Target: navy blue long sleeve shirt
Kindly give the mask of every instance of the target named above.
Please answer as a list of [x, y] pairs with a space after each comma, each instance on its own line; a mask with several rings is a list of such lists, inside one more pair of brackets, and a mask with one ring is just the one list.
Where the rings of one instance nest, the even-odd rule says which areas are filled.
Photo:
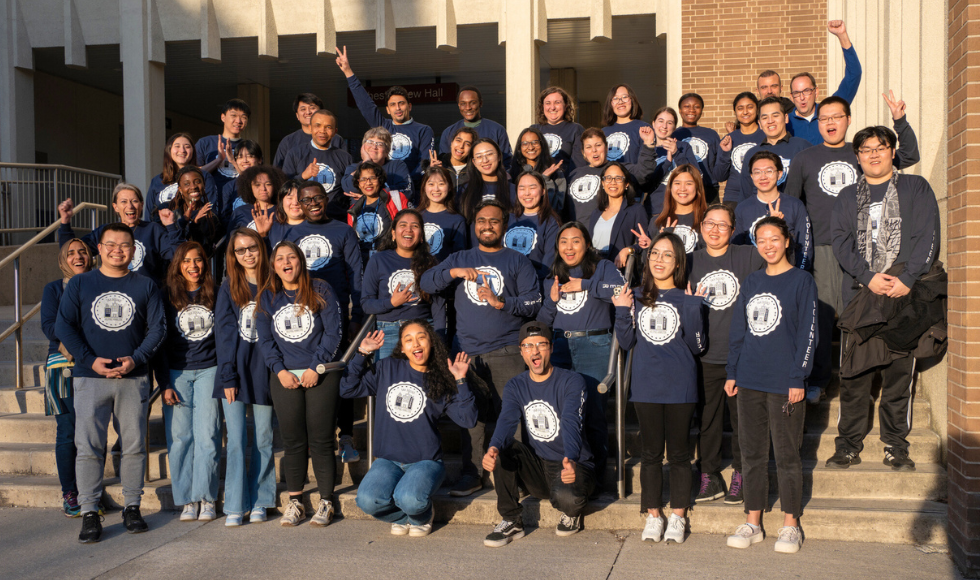
[[[431, 303], [423, 301], [418, 295], [415, 277], [411, 268], [411, 258], [404, 258], [394, 250], [386, 250], [375, 253], [368, 262], [364, 272], [361, 303], [365, 314], [376, 314], [377, 320], [388, 322], [416, 319], [433, 319], [433, 329], [445, 331], [446, 327], [446, 305], [444, 297], [439, 294], [430, 294]], [[413, 299], [397, 307], [392, 305], [391, 296], [394, 291], [409, 288], [413, 289]]]
[[562, 162], [561, 169], [567, 176], [577, 167], [586, 164], [581, 152], [581, 136], [584, 131], [583, 125], [562, 121], [554, 125], [547, 124], [532, 124], [531, 127], [539, 130], [545, 138], [552, 158], [555, 163]]
[[[141, 221], [132, 229], [135, 243], [133, 258], [128, 268], [132, 272], [145, 276], [160, 284], [164, 279], [175, 249], [186, 240], [176, 223], [166, 227], [157, 223]], [[103, 224], [81, 238], [86, 244], [93, 255], [98, 255], [99, 237], [107, 224]], [[58, 231], [59, 248], [76, 237], [71, 224], [61, 224]]]
[[258, 343], [257, 319], [255, 315], [257, 288], [254, 284], [249, 284], [251, 300], [241, 309], [232, 299], [229, 282], [226, 278], [218, 292], [215, 308], [216, 334], [222, 338], [216, 341], [217, 376], [215, 378], [214, 398], [224, 398], [224, 388], [237, 388], [236, 400], [246, 404], [272, 405], [269, 383], [269, 372]]
[[[536, 318], [556, 330], [567, 331], [578, 331], [612, 329], [614, 324], [614, 308], [612, 304], [612, 298], [625, 283], [623, 276], [611, 261], [603, 259], [599, 261], [595, 271], [591, 278], [581, 280], [582, 292], [561, 292], [557, 304], [551, 297], [550, 290], [554, 280], [544, 279], [544, 302]], [[570, 277], [581, 278], [583, 273], [580, 265], [569, 269]]]
[[[388, 160], [383, 166], [387, 179], [383, 186], [383, 188], [393, 192], [397, 191], [402, 193], [410, 200], [414, 200], [412, 180], [408, 168], [405, 163], [399, 160]], [[341, 186], [344, 192], [360, 193], [360, 188], [353, 182], [353, 174], [364, 161], [352, 163], [346, 167], [341, 182]]]
[[787, 179], [791, 169], [793, 160], [799, 153], [812, 146], [803, 139], [788, 134], [772, 145], [767, 141], [763, 141], [760, 145], [753, 147], [746, 152], [743, 161], [743, 170], [741, 174], [741, 184], [738, 192], [740, 196], [737, 200], [733, 197], [730, 199], [726, 188], [725, 201], [739, 203], [757, 191], [751, 176], [751, 169], [747, 166], [753, 155], [760, 151], [769, 151], [779, 156], [783, 166], [783, 175], [777, 182], [777, 187], [780, 192], [785, 191]]
[[[302, 127], [287, 135], [280, 141], [273, 161], [273, 165], [282, 169], [289, 154], [293, 149], [305, 147], [311, 140], [311, 134], [304, 132]], [[335, 134], [331, 140], [330, 144], [331, 148], [344, 149], [344, 138], [339, 134]]]
[[[174, 307], [167, 292], [165, 299], [165, 308], [168, 330], [164, 353], [166, 357], [168, 368], [178, 370], [200, 370], [218, 365], [215, 350], [215, 316], [212, 310], [201, 304], [189, 304], [178, 312]], [[189, 293], [192, 300], [199, 294], [200, 290]]]
[[316, 371], [318, 365], [332, 362], [337, 358], [343, 329], [340, 307], [336, 295], [324, 281], [312, 279], [313, 289], [327, 302], [316, 314], [295, 304], [295, 291], [283, 291], [273, 294], [270, 290], [263, 293], [260, 300], [261, 310], [257, 317], [257, 325], [260, 346], [267, 368], [276, 374], [283, 370], [295, 370], [308, 369]]
[[449, 254], [466, 249], [467, 244], [467, 226], [465, 218], [461, 215], [447, 211], [435, 212], [426, 210], [421, 212], [423, 216], [425, 237], [430, 249], [430, 253], [439, 261], [444, 260]]
[[49, 283], [43, 288], [40, 316], [42, 331], [49, 341], [48, 356], [59, 352], [59, 347], [60, 341], [57, 337], [56, 330], [57, 317], [60, 303], [66, 283], [60, 279]]
[[309, 164], [316, 160], [319, 170], [311, 179], [322, 184], [327, 194], [328, 199], [326, 213], [332, 218], [341, 220], [345, 219], [346, 212], [349, 206], [349, 198], [344, 195], [341, 184], [345, 169], [355, 161], [346, 150], [336, 148], [332, 145], [325, 149], [321, 149], [313, 144], [311, 138], [305, 145], [292, 148], [287, 154], [283, 164], [283, 172], [290, 178], [300, 179]]
[[754, 133], [747, 135], [738, 129], [728, 134], [732, 142], [731, 150], [727, 151], [721, 149], [720, 142], [713, 172], [718, 182], [725, 181], [726, 185], [724, 195], [726, 201], [732, 201], [736, 203], [747, 196], [741, 192], [743, 163], [749, 159], [746, 154], [749, 150], [766, 141], [766, 135], [759, 127]]
[[689, 145], [695, 157], [698, 161], [698, 166], [706, 192], [708, 204], [718, 199], [718, 180], [714, 173], [717, 156], [720, 150], [720, 137], [716, 131], [706, 127], [696, 126], [694, 127], [678, 127], [674, 132], [672, 137]]
[[[155, 176], [151, 181], [147, 189], [144, 199], [144, 212], [143, 219], [146, 221], [152, 221], [160, 224], [159, 217], [154, 213], [160, 206], [168, 204], [172, 201], [177, 194], [179, 185], [175, 182], [164, 186], [162, 180], [162, 173]], [[219, 192], [215, 182], [210, 173], [204, 172], [205, 195], [210, 200], [216, 200], [220, 199]]]
[[618, 161], [622, 163], [632, 165], [637, 163], [643, 142], [639, 134], [640, 127], [652, 127], [649, 123], [638, 119], [634, 119], [626, 123], [619, 123], [602, 128], [606, 136], [607, 144], [607, 160], [612, 161]]
[[349, 300], [353, 302], [352, 320], [360, 322], [362, 311], [360, 304], [361, 298], [362, 268], [361, 254], [357, 235], [347, 223], [337, 220], [331, 220], [321, 223], [304, 222], [293, 226], [286, 233], [284, 239], [296, 243], [303, 252], [311, 277], [329, 282], [345, 312]]
[[[202, 167], [218, 158], [219, 135], [211, 135], [199, 139], [195, 145], [196, 159], [196, 165]], [[215, 168], [212, 173], [217, 191], [221, 190], [227, 182], [238, 177], [235, 167], [226, 159]], [[233, 155], [237, 154], [243, 140], [241, 138], [233, 140], [227, 139], [231, 146]], [[209, 199], [217, 199], [217, 197], [209, 197]], [[222, 143], [226, 140], [222, 138]]]
[[555, 219], [549, 219], [542, 222], [537, 214], [530, 215], [526, 214], [520, 217], [510, 214], [509, 223], [504, 236], [504, 243], [505, 247], [515, 250], [526, 256], [530, 259], [539, 279], [547, 278], [556, 255], [556, 241], [560, 226]]
[[503, 167], [510, 167], [513, 155], [513, 150], [508, 136], [505, 127], [490, 119], [482, 118], [475, 127], [461, 119], [448, 127], [442, 132], [439, 145], [439, 154], [450, 154], [451, 144], [453, 136], [459, 129], [465, 126], [469, 126], [475, 129], [480, 138], [485, 138], [493, 140], [501, 150]]
[[[807, 270], [812, 270], [813, 263], [814, 249], [810, 220], [803, 202], [798, 199], [788, 195], [780, 195], [777, 199], [780, 205], [779, 210], [783, 214], [794, 240], [794, 253], [791, 260], [794, 266]], [[759, 200], [758, 195], [752, 195], [739, 203], [735, 210], [736, 220], [736, 226], [733, 232], [732, 243], [740, 245], [756, 245], [755, 234], [755, 227], [758, 221], [769, 215], [769, 204]]]
[[[862, 68], [854, 46], [843, 50], [845, 69], [844, 76], [833, 96], [839, 97], [850, 103], [855, 98], [862, 76]], [[789, 120], [788, 129], [792, 135], [801, 138], [814, 145], [823, 143], [823, 139], [819, 132], [819, 104], [814, 107], [812, 115], [808, 118], [801, 117], [795, 109], [789, 114]]]

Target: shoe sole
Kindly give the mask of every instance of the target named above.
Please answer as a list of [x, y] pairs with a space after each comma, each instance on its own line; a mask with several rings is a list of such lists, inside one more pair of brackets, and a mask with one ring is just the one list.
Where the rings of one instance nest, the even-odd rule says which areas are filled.
[[726, 505], [739, 505], [743, 504], [744, 500], [742, 499], [730, 499], [726, 498], [723, 503]]
[[314, 522], [311, 520], [309, 524], [310, 526], [315, 527], [321, 528], [329, 526], [331, 522], [322, 523]]
[[725, 492], [719, 492], [713, 496], [699, 497], [695, 499], [695, 503], [700, 503], [712, 501], [719, 499], [725, 496]]
[[198, 516], [197, 521], [208, 522], [213, 521], [217, 519], [217, 515], [213, 517], [199, 517]]
[[683, 537], [679, 540], [678, 540], [674, 538], [668, 538], [664, 537], [664, 543], [667, 544], [673, 543], [678, 544], [683, 544], [686, 538], [687, 537]]
[[394, 536], [404, 536], [409, 535], [410, 531], [411, 530], [405, 529], [398, 530], [394, 528], [391, 528], [390, 534]]
[[451, 490], [449, 493], [450, 496], [457, 497], [465, 497], [471, 495], [476, 492], [482, 490], [482, 485], [480, 486], [465, 490]]
[[297, 527], [302, 521], [303, 520], [299, 520], [299, 521], [295, 523], [283, 522], [281, 520], [280, 525], [283, 527]]
[[915, 465], [904, 465], [896, 466], [891, 463], [887, 460], [883, 460], [883, 464], [892, 468], [893, 471], [908, 472], [915, 472]]
[[348, 464], [351, 463], [355, 463], [360, 461], [360, 456], [353, 458], [342, 458], [342, 463]]
[[517, 539], [523, 538], [526, 533], [522, 530], [504, 538], [502, 540], [496, 541], [485, 540], [484, 543], [486, 547], [495, 548], [502, 547], [508, 544]]
[[79, 543], [84, 544], [92, 544], [100, 542], [101, 538], [91, 539], [83, 539], [79, 538]]
[[660, 537], [649, 537], [643, 538], [641, 534], [641, 540], [646, 543], [659, 543], [663, 538], [662, 533]]
[[728, 547], [739, 549], [746, 549], [752, 545], [758, 543], [764, 542], [764, 534], [759, 534], [758, 536], [754, 536], [749, 539], [749, 545], [733, 545], [733, 540], [729, 539], [726, 543]]
[[561, 537], [566, 537], [574, 535], [580, 532], [582, 528], [577, 528], [579, 529], [565, 531], [556, 529], [556, 536]]
[[775, 553], [780, 553], [793, 554], [799, 552], [800, 548], [799, 544], [790, 544], [784, 547], [777, 543], [774, 548]]
[[431, 534], [431, 528], [425, 531], [419, 530], [413, 528], [409, 530], [408, 536], [413, 537], [423, 537], [427, 536]]
[[142, 529], [131, 530], [127, 529], [127, 533], [132, 534], [137, 534], [144, 533], [150, 530], [147, 527]]
[[181, 516], [179, 520], [179, 521], [184, 522], [189, 522], [198, 521], [198, 517], [193, 517], [193, 518]]
[[[829, 461], [828, 460], [825, 464], [826, 467], [831, 468], [842, 469], [846, 469], [853, 465], [858, 465], [862, 462], [860, 457], [856, 457], [847, 464]], [[887, 461], [885, 465], [889, 465]]]

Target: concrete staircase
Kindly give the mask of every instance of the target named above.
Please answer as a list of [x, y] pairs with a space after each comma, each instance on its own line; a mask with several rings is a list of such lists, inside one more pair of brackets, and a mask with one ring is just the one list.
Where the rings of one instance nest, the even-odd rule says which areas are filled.
[[[914, 400], [911, 455], [918, 465], [914, 473], [898, 473], [881, 464], [883, 449], [875, 431], [867, 438], [862, 464], [846, 470], [826, 469], [823, 462], [833, 453], [838, 400], [833, 386], [829, 399], [808, 408], [802, 453], [804, 461], [804, 532], [808, 538], [895, 543], [946, 544], [946, 469], [940, 463], [940, 439], [929, 427], [929, 405], [922, 398]], [[13, 389], [13, 341], [0, 342], [0, 506], [60, 507], [61, 499], [54, 454], [55, 418], [45, 417], [42, 385], [46, 342], [35, 319], [25, 329], [25, 373], [28, 389]], [[627, 411], [627, 499], [615, 499], [615, 472], [612, 462], [606, 468], [606, 486], [599, 499], [591, 503], [584, 525], [594, 529], [639, 529], [642, 525], [639, 503], [639, 435], [631, 406]], [[492, 486], [465, 499], [448, 496], [448, 487], [460, 476], [459, 429], [446, 419], [441, 426], [447, 472], [446, 486], [436, 498], [436, 520], [492, 526], [499, 518]], [[146, 485], [143, 506], [146, 511], [175, 509], [170, 491], [161, 404], [158, 400], [150, 412], [150, 482]], [[725, 506], [720, 500], [696, 506], [689, 514], [693, 533], [728, 534], [745, 519], [741, 506]], [[367, 518], [355, 505], [356, 485], [367, 471], [367, 461], [344, 465], [338, 460], [336, 499], [338, 510], [344, 517]], [[525, 499], [525, 522], [550, 527], [558, 522], [558, 515], [548, 502]], [[116, 475], [117, 458], [108, 459], [106, 469], [106, 495], [109, 503], [118, 506], [123, 494]], [[781, 525], [774, 466], [770, 464], [770, 490], [773, 513], [763, 517], [771, 531]], [[366, 459], [366, 426], [363, 403], [356, 406], [360, 419], [355, 426], [355, 444]], [[320, 499], [311, 468], [305, 500], [309, 509]], [[282, 479], [280, 445], [277, 431], [276, 456], [277, 471]], [[615, 437], [610, 413], [610, 453], [615, 454]], [[286, 500], [285, 486], [280, 483], [280, 503]], [[0, 318], [11, 318], [13, 314], [0, 309]], [[727, 482], [731, 478], [731, 467], [722, 472]], [[691, 432], [692, 444], [697, 440], [696, 430]], [[110, 447], [116, 436], [110, 432]], [[0, 328], [10, 323], [0, 320]]]

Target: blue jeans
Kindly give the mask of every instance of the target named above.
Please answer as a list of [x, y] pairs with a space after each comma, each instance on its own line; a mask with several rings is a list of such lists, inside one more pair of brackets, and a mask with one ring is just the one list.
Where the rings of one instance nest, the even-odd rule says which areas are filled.
[[358, 507], [364, 512], [384, 522], [403, 524], [422, 525], [428, 522], [432, 512], [431, 496], [440, 487], [445, 476], [445, 469], [442, 461], [425, 460], [408, 464], [395, 462], [382, 458], [377, 458], [359, 485], [356, 500]]
[[163, 406], [173, 499], [176, 506], [202, 501], [215, 502], [218, 493], [219, 475], [219, 454], [221, 446], [221, 430], [218, 399], [213, 398], [213, 389], [217, 366], [198, 370], [170, 370], [170, 385], [177, 393], [180, 403]]
[[[227, 431], [226, 468], [223, 503], [224, 514], [243, 515], [256, 508], [273, 508], [276, 502], [276, 478], [273, 449], [273, 429], [272, 425], [273, 407], [265, 405], [247, 405], [239, 401], [231, 403], [222, 397], [221, 401]], [[246, 420], [246, 407], [251, 407], [254, 424], [254, 431], [249, 436]], [[251, 446], [248, 468], [246, 472], [246, 446]]]
[[58, 474], [63, 494], [77, 491], [75, 472], [76, 453], [75, 440], [75, 415], [73, 397], [60, 399], [67, 412], [55, 416], [56, 420], [56, 442], [55, 455]]

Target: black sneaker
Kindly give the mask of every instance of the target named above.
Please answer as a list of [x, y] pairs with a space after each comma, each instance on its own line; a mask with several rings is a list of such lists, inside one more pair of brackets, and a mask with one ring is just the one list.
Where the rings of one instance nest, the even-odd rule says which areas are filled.
[[516, 521], [503, 520], [495, 527], [493, 532], [486, 537], [484, 542], [485, 546], [494, 548], [504, 546], [514, 540], [524, 537], [525, 534], [522, 520], [519, 516]]
[[573, 517], [562, 513], [559, 522], [556, 527], [556, 536], [563, 537], [573, 535], [582, 530], [582, 517], [581, 515]]
[[742, 488], [742, 474], [737, 470], [733, 472], [731, 482], [728, 493], [724, 499], [724, 503], [728, 505], [738, 505], [743, 503]]
[[451, 496], [460, 497], [468, 496], [477, 491], [481, 490], [483, 486], [482, 480], [479, 476], [471, 474], [463, 474], [454, 486], [449, 492]]
[[695, 500], [696, 503], [706, 502], [716, 500], [725, 496], [725, 489], [723, 481], [719, 476], [713, 474], [701, 473], [700, 488]]
[[96, 543], [100, 541], [102, 533], [102, 526], [101, 522], [103, 518], [96, 512], [86, 512], [82, 514], [82, 528], [78, 538], [79, 542], [85, 544], [92, 543]]
[[132, 534], [141, 533], [148, 531], [148, 526], [141, 515], [139, 506], [134, 505], [126, 507], [123, 513], [123, 522], [127, 532]]
[[853, 465], [861, 464], [861, 459], [858, 453], [851, 451], [838, 449], [833, 456], [826, 461], [826, 467], [832, 468], [845, 469]]
[[895, 447], [885, 447], [884, 454], [883, 465], [890, 466], [893, 470], [900, 471], [915, 471], [915, 463], [910, 458], [907, 449]]

